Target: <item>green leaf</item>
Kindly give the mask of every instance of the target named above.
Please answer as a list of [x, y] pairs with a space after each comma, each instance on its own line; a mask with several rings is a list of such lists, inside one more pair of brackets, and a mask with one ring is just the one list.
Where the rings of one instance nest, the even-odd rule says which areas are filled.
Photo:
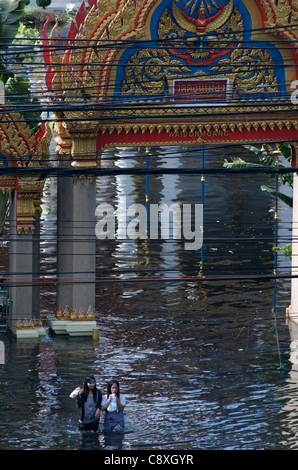
[[277, 197], [283, 202], [292, 208], [293, 206], [293, 198], [290, 197], [278, 191], [276, 191], [265, 185], [262, 185], [261, 188], [262, 191], [265, 191], [271, 194], [272, 196]]
[[265, 155], [267, 155], [267, 152], [257, 148], [257, 147], [250, 145], [244, 145], [243, 147], [254, 153], [259, 159], [263, 157]]
[[28, 109], [35, 104], [39, 110], [29, 111], [21, 111], [20, 113], [28, 123], [32, 133], [35, 133], [39, 124], [39, 119], [41, 114], [41, 110], [39, 106], [39, 101], [31, 93], [30, 86], [24, 78], [16, 76], [13, 76], [8, 79], [5, 85], [5, 94], [12, 103], [25, 104], [27, 109]]
[[261, 167], [262, 165], [252, 163], [244, 161], [242, 158], [238, 157], [231, 157], [231, 161], [229, 161], [226, 159], [224, 159], [224, 167], [229, 168], [243, 168], [254, 167], [256, 166]]
[[17, 33], [20, 18], [23, 16], [24, 12], [25, 4], [25, 0], [0, 0], [0, 13], [1, 17], [0, 24], [1, 22], [0, 38], [0, 44], [7, 45], [11, 43]]
[[[259, 149], [253, 146], [249, 145], [244, 145], [244, 147], [253, 152], [259, 159], [264, 164], [269, 167], [280, 168], [284, 168], [284, 165], [280, 164], [274, 157], [269, 154], [265, 150]], [[270, 177], [271, 179], [278, 180], [283, 184], [288, 184], [293, 188], [293, 176], [290, 174], [280, 174], [266, 173], [266, 176]], [[281, 146], [280, 150], [287, 160], [289, 156], [288, 151], [291, 150], [284, 145], [279, 143], [280, 147]]]
[[282, 154], [288, 162], [291, 162], [291, 148], [285, 144], [281, 143], [282, 144], [278, 144], [278, 147]]

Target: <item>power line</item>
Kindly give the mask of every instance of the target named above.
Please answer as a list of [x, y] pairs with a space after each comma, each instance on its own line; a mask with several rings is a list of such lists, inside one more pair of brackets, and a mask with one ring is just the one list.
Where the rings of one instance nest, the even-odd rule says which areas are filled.
[[[286, 274], [250, 274], [242, 275], [238, 274], [216, 275], [208, 275], [182, 276], [149, 276], [115, 277], [119, 273], [115, 272], [113, 277], [97, 277], [95, 280], [94, 277], [76, 277], [72, 275], [69, 278], [59, 277], [47, 274], [46, 279], [41, 279], [37, 278], [32, 280], [26, 278], [24, 273], [20, 274], [25, 278], [16, 280], [11, 280], [10, 277], [15, 277], [15, 274], [10, 274], [4, 282], [4, 287], [21, 287], [32, 286], [65, 285], [88, 284], [104, 284], [102, 283], [113, 284], [133, 283], [146, 282], [182, 282], [195, 281], [199, 282], [214, 281], [236, 281], [240, 282], [247, 281], [258, 281], [285, 280], [298, 279], [298, 275]], [[29, 278], [32, 273], [28, 273]], [[48, 276], [54, 276], [50, 278], [50, 280]]]
[[0, 167], [0, 177], [8, 175], [24, 176], [28, 175], [53, 176], [63, 176], [72, 177], [87, 173], [94, 176], [129, 175], [174, 175], [178, 174], [193, 175], [207, 175], [214, 176], [218, 175], [253, 174], [271, 174], [275, 175], [284, 174], [293, 174], [298, 172], [298, 167], [278, 167], [280, 168], [264, 166], [260, 167], [256, 167], [242, 168], [156, 168], [82, 168], [71, 168], [51, 167], [47, 168], [25, 167]]

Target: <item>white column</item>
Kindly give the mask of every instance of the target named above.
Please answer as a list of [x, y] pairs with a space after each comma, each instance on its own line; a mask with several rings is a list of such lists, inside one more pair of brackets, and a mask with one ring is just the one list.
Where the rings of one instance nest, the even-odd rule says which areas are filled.
[[[67, 305], [71, 309], [73, 305], [73, 287], [72, 283], [73, 271], [73, 192], [74, 186], [72, 177], [58, 177], [57, 182], [57, 282], [57, 303], [63, 312]], [[65, 161], [59, 161], [59, 166], [62, 167], [69, 166], [69, 162]]]
[[93, 312], [95, 311], [95, 249], [96, 245], [95, 228], [96, 189], [96, 178], [90, 183], [87, 177], [82, 183], [78, 178], [74, 186], [73, 237], [73, 270], [74, 274], [73, 295], [73, 305], [77, 312], [81, 308], [86, 314], [90, 305]]
[[57, 234], [58, 238], [57, 251], [57, 275], [58, 279], [57, 296], [57, 303], [63, 313], [64, 309], [68, 306], [69, 310], [74, 308], [78, 315], [80, 308], [86, 314], [90, 306], [94, 313], [95, 307], [95, 217], [96, 195], [96, 178], [90, 183], [88, 178], [83, 179], [83, 183], [79, 178], [75, 183], [71, 177], [58, 178], [58, 208], [57, 212], [58, 220]]
[[32, 319], [33, 307], [33, 288], [32, 284], [33, 262], [33, 233], [29, 230], [27, 234], [23, 231], [19, 235], [17, 232], [17, 192], [13, 191], [11, 195], [10, 220], [10, 235], [9, 258], [9, 314], [8, 325], [11, 331], [15, 334], [15, 326], [19, 319], [22, 323], [25, 319], [29, 320]]
[[[292, 230], [292, 275], [298, 276], [298, 175], [295, 173], [293, 176], [294, 181], [293, 190], [293, 207]], [[298, 323], [298, 277], [292, 279], [291, 294], [291, 305], [290, 314], [292, 320]]]

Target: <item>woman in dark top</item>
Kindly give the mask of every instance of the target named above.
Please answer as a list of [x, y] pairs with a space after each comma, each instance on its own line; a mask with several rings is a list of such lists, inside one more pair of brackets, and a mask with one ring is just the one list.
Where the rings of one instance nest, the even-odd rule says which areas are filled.
[[98, 429], [101, 410], [102, 393], [96, 386], [96, 382], [94, 376], [91, 375], [85, 378], [83, 389], [77, 388], [72, 392], [70, 396], [76, 398], [77, 407], [81, 409], [81, 415], [79, 425], [80, 430], [88, 431], [92, 431], [96, 432]]

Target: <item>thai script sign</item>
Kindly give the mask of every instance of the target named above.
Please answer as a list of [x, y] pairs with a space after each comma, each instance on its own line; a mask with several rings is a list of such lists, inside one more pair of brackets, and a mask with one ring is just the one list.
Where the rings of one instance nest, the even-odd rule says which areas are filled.
[[229, 78], [223, 78], [221, 79], [213, 79], [199, 80], [195, 79], [185, 80], [173, 80], [173, 101], [178, 106], [223, 106], [228, 103], [229, 87]]

